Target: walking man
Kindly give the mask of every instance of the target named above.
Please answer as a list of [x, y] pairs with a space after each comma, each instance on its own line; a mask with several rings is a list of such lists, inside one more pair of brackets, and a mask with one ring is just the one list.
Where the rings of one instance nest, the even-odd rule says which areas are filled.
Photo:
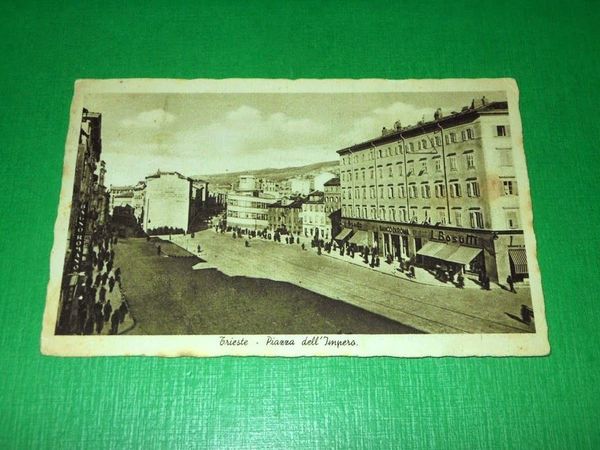
[[108, 300], [104, 307], [103, 311], [104, 315], [104, 321], [107, 322], [109, 321], [111, 314], [112, 310], [112, 306], [111, 305], [110, 300]]
[[115, 279], [112, 275], [109, 279], [108, 283], [109, 285], [109, 292], [112, 292], [114, 288], [115, 284]]
[[516, 293], [516, 291], [514, 287], [514, 281], [511, 275], [509, 274], [507, 277], [506, 281], [509, 287], [509, 290], [514, 293]]
[[99, 292], [99, 301], [100, 303], [104, 303], [106, 299], [106, 288], [103, 286], [101, 286]]
[[96, 334], [100, 334], [103, 328], [104, 324], [104, 320], [102, 304], [100, 303], [95, 303], [94, 306], [94, 319], [96, 323]]
[[113, 313], [111, 317], [111, 325], [110, 334], [114, 335], [118, 333], [118, 328], [120, 321], [120, 310], [118, 309], [113, 312]]

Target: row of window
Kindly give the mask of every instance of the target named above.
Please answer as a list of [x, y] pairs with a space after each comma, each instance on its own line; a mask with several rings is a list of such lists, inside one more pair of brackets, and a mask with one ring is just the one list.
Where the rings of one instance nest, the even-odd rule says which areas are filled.
[[[379, 148], [360, 154], [360, 159], [358, 154], [342, 157], [342, 165], [347, 165], [361, 161], [370, 160], [389, 157], [402, 154], [404, 151], [411, 152], [425, 150], [431, 148], [441, 147], [442, 143], [442, 139], [441, 134], [435, 133], [434, 134], [417, 140], [412, 140], [404, 143], [400, 142], [394, 145], [390, 145], [384, 148]], [[444, 139], [446, 145], [465, 141], [475, 139], [475, 135], [472, 128], [462, 130], [459, 135], [457, 132], [446, 132]]]
[[[379, 184], [377, 192], [375, 186], [370, 186], [368, 192], [366, 186], [342, 189], [342, 199], [354, 200], [374, 199], [378, 193], [378, 198], [383, 199], [406, 198], [408, 193], [409, 198], [431, 198], [432, 194], [431, 186], [429, 182], [424, 182], [419, 185], [411, 182], [408, 186], [408, 192], [404, 184], [383, 186]], [[468, 179], [465, 184], [467, 197], [476, 198], [481, 196], [480, 184], [477, 179]], [[502, 179], [502, 195], [507, 196], [517, 195], [517, 183], [515, 179]], [[448, 184], [451, 198], [459, 198], [463, 196], [463, 185], [457, 180], [451, 180]], [[445, 198], [447, 194], [444, 182], [440, 180], [433, 183], [433, 195], [437, 198]]]
[[[411, 207], [410, 211], [403, 207], [396, 208], [392, 207], [380, 207], [378, 211], [374, 206], [367, 210], [367, 207], [345, 207], [342, 212], [345, 217], [350, 217], [360, 219], [370, 219], [394, 222], [437, 224], [443, 225], [448, 224], [447, 212], [445, 208], [439, 208], [433, 211], [428, 208], [423, 208], [420, 210], [416, 207]], [[484, 228], [483, 213], [479, 210], [468, 210], [468, 216], [469, 220], [468, 224], [472, 228]], [[462, 209], [456, 208], [452, 210], [453, 218], [453, 225], [458, 226], [466, 226], [465, 219], [465, 215]]]
[[240, 211], [228, 211], [227, 214], [228, 218], [238, 218], [242, 219], [261, 220], [268, 220], [268, 214], [262, 213], [255, 213]]
[[[379, 148], [352, 155], [342, 157], [342, 165], [348, 165], [362, 161], [384, 158], [403, 154], [403, 151], [411, 152], [425, 150], [431, 148], [441, 147], [442, 143], [442, 137], [440, 133], [435, 133], [424, 138], [409, 141], [404, 143], [400, 142], [394, 145], [389, 145], [384, 148]], [[468, 128], [460, 131], [460, 133], [453, 131], [444, 133], [444, 141], [446, 145], [475, 139], [475, 134], [473, 128]], [[493, 135], [499, 137], [505, 137], [510, 135], [509, 127], [505, 125], [493, 125]]]
[[304, 214], [301, 219], [302, 219], [303, 223], [308, 224], [319, 224], [324, 225], [329, 223], [329, 218], [326, 216], [321, 214], [315, 215]]
[[[343, 207], [342, 212], [343, 216], [352, 218], [378, 220], [394, 222], [434, 224], [444, 225], [448, 224], [447, 211], [445, 208], [438, 208], [433, 211], [427, 207], [420, 210], [416, 207], [411, 207], [410, 211], [403, 207], [396, 208], [392, 207], [380, 207], [379, 210], [372, 206], [370, 208], [364, 207]], [[460, 227], [470, 227], [476, 229], [482, 229], [485, 225], [483, 215], [481, 211], [477, 209], [472, 209], [465, 212], [460, 208], [453, 208], [451, 212], [452, 216], [452, 225]], [[518, 209], [505, 210], [506, 227], [509, 229], [519, 229]]]
[[230, 198], [227, 202], [228, 206], [233, 206], [250, 208], [261, 209], [265, 209], [269, 207], [269, 203], [253, 201], [244, 199], [244, 200], [240, 199], [236, 199]]
[[[345, 171], [341, 172], [341, 180], [346, 182], [359, 181], [365, 181], [368, 173], [368, 179], [375, 179], [376, 174], [378, 179], [398, 177], [404, 176], [404, 164], [398, 161], [395, 166], [390, 163], [385, 166], [379, 165], [376, 173], [374, 167], [364, 168]], [[421, 176], [429, 174], [429, 163], [427, 158], [422, 158], [418, 161], [410, 160], [406, 162], [406, 176]], [[468, 150], [463, 153], [464, 168], [468, 170], [472, 170], [476, 169], [475, 155], [473, 150]], [[512, 166], [512, 161], [510, 149], [498, 149], [499, 166]], [[455, 154], [450, 154], [446, 156], [447, 162], [447, 171], [452, 172], [460, 171], [459, 162], [459, 156]], [[435, 156], [431, 158], [433, 165], [433, 173], [441, 174], [443, 172], [442, 159], [440, 156]]]
[[303, 207], [303, 211], [318, 212], [320, 212], [324, 210], [324, 204], [320, 203], [321, 204], [304, 204]]

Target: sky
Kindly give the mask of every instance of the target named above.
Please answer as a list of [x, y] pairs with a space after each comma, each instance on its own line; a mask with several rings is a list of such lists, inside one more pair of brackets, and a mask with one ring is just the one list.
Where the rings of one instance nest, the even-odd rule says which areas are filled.
[[453, 93], [387, 93], [288, 94], [95, 94], [86, 96], [84, 104], [88, 110], [102, 114], [102, 157], [107, 163], [106, 186], [134, 184], [155, 171], [177, 171], [187, 176], [205, 175], [256, 169], [290, 167], [338, 159], [336, 150], [379, 136], [383, 126], [391, 128], [398, 119], [403, 126], [414, 124], [420, 120], [432, 120], [434, 111], [440, 107], [445, 115], [471, 104], [472, 98], [481, 98], [484, 94], [488, 100], [507, 100], [503, 92]]

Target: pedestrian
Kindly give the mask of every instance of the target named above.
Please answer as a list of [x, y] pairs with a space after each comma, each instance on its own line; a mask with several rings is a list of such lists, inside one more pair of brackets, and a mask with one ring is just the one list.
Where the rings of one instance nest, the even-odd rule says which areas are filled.
[[120, 314], [119, 309], [117, 309], [112, 313], [111, 320], [111, 325], [110, 334], [114, 335], [118, 333], [118, 328], [120, 321]]
[[462, 273], [463, 272], [459, 272], [457, 276], [457, 287], [460, 288], [464, 288], [464, 277]]
[[158, 245], [157, 248], [157, 255], [160, 256], [161, 256], [161, 254], [162, 250], [160, 245]]
[[104, 320], [102, 304], [100, 303], [95, 303], [94, 306], [94, 319], [96, 323], [96, 334], [100, 334], [103, 328], [104, 324]]
[[121, 273], [120, 266], [118, 269], [117, 267], [114, 274], [116, 282], [118, 282], [120, 286], [121, 284]]
[[102, 271], [104, 267], [104, 261], [101, 257], [98, 262], [98, 271], [101, 272], [102, 272]]
[[103, 286], [101, 286], [99, 292], [99, 299], [100, 303], [104, 303], [106, 299], [106, 288]]
[[482, 283], [483, 289], [488, 290], [490, 290], [490, 280], [486, 273], [484, 272], [482, 276]]
[[197, 246], [197, 252], [198, 254], [201, 253], [201, 246], [199, 243]]
[[107, 273], [111, 271], [113, 266], [113, 262], [110, 258], [107, 264]]
[[114, 250], [111, 249], [110, 254], [110, 259], [113, 263], [114, 262], [114, 258], [115, 254]]
[[521, 315], [523, 322], [529, 325], [531, 322], [532, 311], [531, 310], [527, 305], [523, 304], [522, 303], [521, 310]]
[[101, 282], [102, 277], [101, 273], [98, 273], [95, 279], [94, 286], [99, 286]]
[[102, 285], [106, 285], [108, 278], [108, 272], [104, 272], [102, 276]]
[[113, 291], [115, 284], [115, 278], [112, 276], [111, 276], [108, 281], [109, 287], [109, 292], [113, 292]]
[[112, 310], [112, 306], [110, 300], [108, 300], [106, 304], [104, 306], [103, 311], [104, 317], [104, 321], [107, 322], [109, 321]]
[[84, 327], [83, 334], [88, 335], [89, 335], [93, 334], [94, 328], [94, 321], [92, 316], [90, 315], [87, 319]]
[[128, 308], [125, 302], [123, 301], [120, 306], [119, 309], [119, 322], [122, 324], [128, 312]]
[[514, 293], [516, 293], [516, 291], [514, 287], [514, 281], [511, 275], [509, 274], [507, 277], [506, 281], [509, 287], [509, 290]]
[[245, 242], [245, 247], [250, 247], [250, 245], [248, 239], [246, 239]]

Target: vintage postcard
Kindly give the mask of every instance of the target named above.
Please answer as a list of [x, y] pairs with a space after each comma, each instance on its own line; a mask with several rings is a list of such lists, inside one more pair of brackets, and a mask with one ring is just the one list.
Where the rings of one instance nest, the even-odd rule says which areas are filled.
[[183, 356], [257, 355], [262, 356], [523, 356], [548, 354], [549, 347], [540, 273], [536, 256], [536, 246], [516, 82], [510, 79], [393, 80], [267, 80], [263, 79], [187, 80], [78, 80], [72, 103], [41, 345], [43, 354], [65, 356], [130, 355]]

